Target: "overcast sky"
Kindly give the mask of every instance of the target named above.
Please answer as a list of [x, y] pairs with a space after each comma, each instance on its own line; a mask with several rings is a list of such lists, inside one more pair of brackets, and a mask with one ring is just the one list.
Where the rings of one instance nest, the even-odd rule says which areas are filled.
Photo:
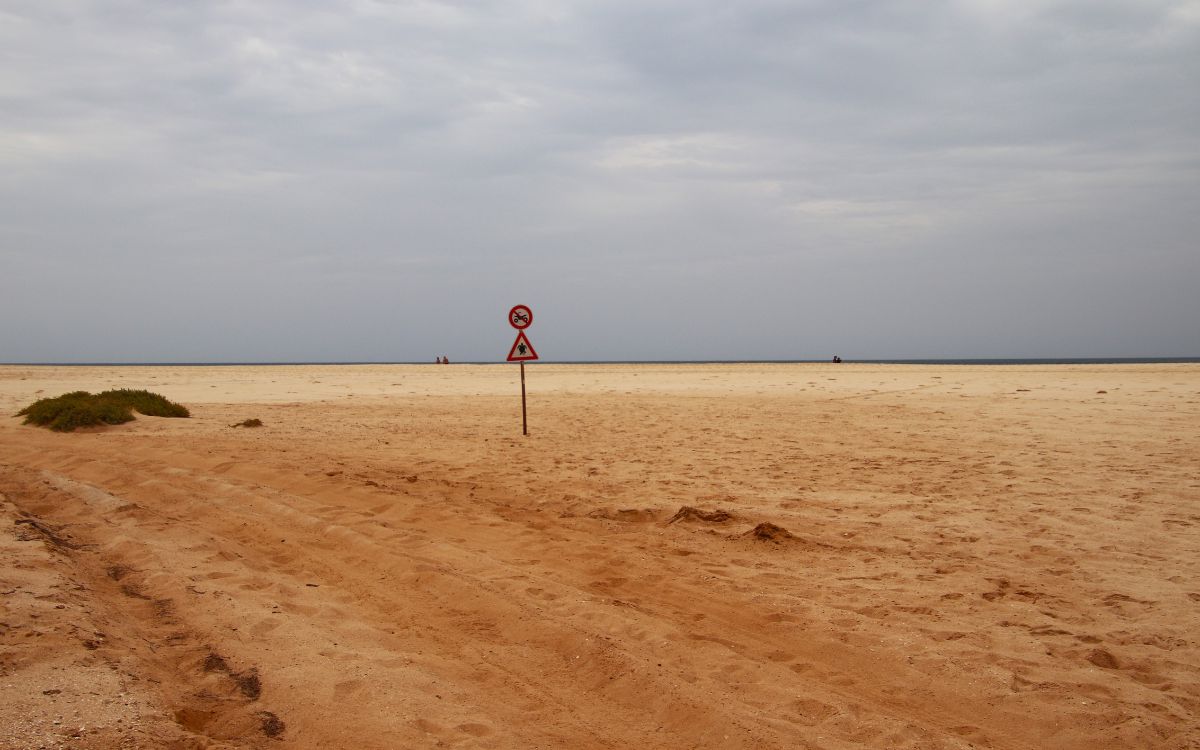
[[376, 361], [503, 360], [514, 337], [505, 313], [518, 302], [535, 311], [529, 337], [544, 360], [898, 358], [1200, 355], [1200, 0], [738, 0], [300, 1], [0, 0], [0, 361]]

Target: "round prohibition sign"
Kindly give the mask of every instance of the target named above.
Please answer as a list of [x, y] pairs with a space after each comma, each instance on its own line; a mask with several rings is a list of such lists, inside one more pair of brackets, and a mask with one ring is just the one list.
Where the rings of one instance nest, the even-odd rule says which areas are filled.
[[508, 317], [511, 326], [516, 329], [521, 330], [527, 328], [532, 324], [533, 316], [530, 308], [524, 305], [516, 305], [510, 311]]

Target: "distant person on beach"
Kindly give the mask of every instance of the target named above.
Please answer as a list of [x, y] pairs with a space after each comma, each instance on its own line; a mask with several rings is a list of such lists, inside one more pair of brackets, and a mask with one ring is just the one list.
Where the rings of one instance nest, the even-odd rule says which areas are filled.
[[443, 356], [442, 359], [442, 364], [450, 364], [449, 360], [447, 356]]
[[439, 357], [436, 357], [435, 362], [438, 364], [443, 364], [441, 356], [437, 356]]
[[837, 355], [836, 354], [833, 358], [832, 362], [835, 363], [841, 363], [842, 361], [841, 357]]

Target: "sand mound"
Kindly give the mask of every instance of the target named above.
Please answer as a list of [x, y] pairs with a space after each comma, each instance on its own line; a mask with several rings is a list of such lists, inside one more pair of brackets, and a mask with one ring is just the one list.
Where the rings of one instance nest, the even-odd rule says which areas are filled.
[[757, 540], [770, 542], [778, 544], [787, 541], [797, 539], [794, 535], [786, 529], [780, 526], [766, 522], [760, 523], [751, 530], [742, 535], [743, 537]]

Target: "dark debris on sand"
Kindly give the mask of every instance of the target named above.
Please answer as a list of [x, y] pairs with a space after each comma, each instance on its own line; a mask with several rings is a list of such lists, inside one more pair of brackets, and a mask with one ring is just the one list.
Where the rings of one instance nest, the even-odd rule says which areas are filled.
[[734, 515], [724, 510], [705, 511], [689, 506], [681, 506], [679, 510], [665, 523], [669, 524], [667, 525], [682, 521], [697, 521], [707, 523], [725, 523], [734, 520]]

